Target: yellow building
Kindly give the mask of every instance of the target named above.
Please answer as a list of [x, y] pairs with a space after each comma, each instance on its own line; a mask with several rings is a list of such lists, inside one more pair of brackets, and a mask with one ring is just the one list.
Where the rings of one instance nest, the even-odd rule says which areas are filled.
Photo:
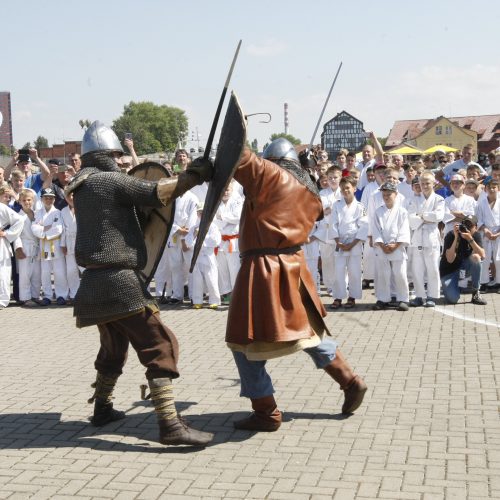
[[445, 145], [460, 150], [467, 144], [473, 144], [477, 152], [477, 144], [478, 134], [473, 130], [461, 127], [447, 118], [441, 116], [433, 120], [431, 120], [420, 134], [406, 142], [414, 145], [422, 150], [426, 150], [436, 145]]
[[440, 116], [434, 119], [399, 120], [395, 122], [388, 136], [384, 147], [388, 149], [394, 148], [403, 144], [410, 144], [424, 149], [441, 144], [460, 149], [466, 144], [471, 143], [476, 147], [476, 151], [486, 153], [500, 147], [500, 114], [451, 117]]

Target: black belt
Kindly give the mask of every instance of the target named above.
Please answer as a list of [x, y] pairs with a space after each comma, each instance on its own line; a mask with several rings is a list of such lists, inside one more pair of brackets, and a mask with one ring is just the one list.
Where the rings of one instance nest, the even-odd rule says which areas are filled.
[[295, 246], [282, 248], [266, 248], [254, 249], [248, 250], [240, 254], [241, 259], [251, 256], [274, 255], [288, 254], [292, 254], [296, 253], [302, 249], [300, 245]]

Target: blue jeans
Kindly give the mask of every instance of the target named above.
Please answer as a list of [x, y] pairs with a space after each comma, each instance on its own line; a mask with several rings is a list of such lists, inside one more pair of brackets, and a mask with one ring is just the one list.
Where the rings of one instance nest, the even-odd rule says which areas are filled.
[[476, 290], [480, 289], [481, 265], [481, 261], [474, 262], [471, 255], [469, 258], [463, 261], [459, 269], [450, 274], [443, 276], [441, 279], [443, 294], [447, 302], [452, 304], [456, 304], [460, 297], [460, 292], [458, 284], [459, 278], [460, 270], [465, 270], [466, 272], [470, 272], [471, 276], [472, 288]]
[[[240, 377], [241, 385], [240, 396], [252, 399], [257, 399], [272, 395], [275, 391], [270, 377], [265, 366], [267, 361], [250, 361], [242, 352], [233, 351], [233, 355]], [[324, 368], [334, 360], [337, 347], [337, 343], [333, 340], [325, 336], [320, 344], [315, 347], [303, 349], [312, 359], [318, 369]]]

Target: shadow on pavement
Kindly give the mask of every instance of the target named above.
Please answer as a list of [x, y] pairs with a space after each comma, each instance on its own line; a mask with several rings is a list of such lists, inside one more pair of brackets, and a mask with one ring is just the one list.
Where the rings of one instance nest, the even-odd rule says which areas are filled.
[[[61, 420], [61, 413], [56, 412], [42, 413], [16, 413], [0, 415], [0, 449], [10, 449], [65, 448], [87, 448], [105, 451], [161, 453], [188, 453], [200, 450], [200, 447], [167, 447], [156, 443], [158, 431], [154, 411], [146, 413], [129, 414], [123, 419], [99, 428], [94, 427], [87, 421], [75, 421]], [[236, 431], [233, 427], [233, 421], [247, 416], [249, 412], [222, 412], [187, 416], [186, 419], [194, 428], [214, 433], [214, 438], [209, 447], [229, 442], [242, 442], [252, 437], [256, 432], [244, 431]], [[342, 420], [349, 417], [340, 414], [329, 414], [284, 412], [284, 423], [302, 419]], [[133, 437], [140, 441], [136, 444], [121, 442], [124, 437]], [[194, 403], [180, 402], [176, 406], [180, 412]]]
[[[61, 420], [62, 414], [57, 412], [41, 413], [15, 413], [0, 415], [0, 449], [16, 449], [57, 448], [65, 447], [70, 448], [80, 447], [100, 450], [115, 451], [162, 453], [187, 453], [198, 451], [201, 447], [168, 447], [156, 443], [158, 431], [155, 415], [152, 411], [147, 413], [129, 414], [123, 419], [99, 428], [94, 427], [87, 421], [75, 421]], [[210, 446], [231, 442], [240, 442], [249, 439], [253, 433], [234, 431], [231, 420], [242, 417], [242, 413], [225, 412], [227, 413], [211, 413], [199, 415], [188, 415], [186, 421], [196, 429], [214, 433], [214, 439]], [[133, 437], [140, 441], [136, 444], [121, 442], [124, 437]], [[177, 406], [179, 411], [192, 405], [180, 402]], [[135, 406], [143, 406], [142, 402]]]

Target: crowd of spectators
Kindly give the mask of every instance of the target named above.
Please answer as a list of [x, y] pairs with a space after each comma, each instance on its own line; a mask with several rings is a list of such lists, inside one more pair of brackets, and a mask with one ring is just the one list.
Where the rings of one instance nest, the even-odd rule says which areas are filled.
[[[456, 152], [439, 151], [407, 162], [402, 155], [385, 153], [374, 134], [370, 132], [371, 145], [365, 145], [359, 161], [353, 151], [341, 150], [333, 160], [317, 146], [307, 164], [311, 176], [316, 180], [324, 208], [324, 218], [316, 223], [303, 248], [309, 268], [320, 289], [333, 298], [330, 309], [355, 308], [364, 288], [374, 287], [375, 301], [373, 308], [406, 311], [409, 307], [434, 307], [442, 292], [445, 302], [456, 303], [464, 289], [470, 288], [474, 305], [487, 304], [481, 292], [500, 289], [500, 202], [497, 197], [500, 175], [500, 153], [495, 151], [475, 157], [474, 146], [468, 145]], [[0, 168], [0, 308], [8, 306], [11, 293], [15, 302], [26, 307], [71, 304], [78, 289], [80, 270], [75, 259], [76, 222], [71, 197], [66, 196], [65, 187], [82, 166], [79, 154], [70, 155], [66, 165], [54, 158], [44, 163], [35, 149], [16, 151], [8, 165]], [[195, 310], [205, 305], [213, 309], [229, 302], [239, 266], [238, 234], [244, 191], [234, 180], [225, 192], [193, 273], [188, 272], [208, 185], [198, 186], [177, 199], [172, 228], [151, 288], [160, 302], [175, 305], [190, 301]], [[169, 176], [184, 170], [191, 160], [186, 150], [177, 150], [173, 164], [164, 163]], [[131, 154], [122, 156], [120, 165], [124, 174], [140, 162], [135, 152], [132, 139], [124, 139]]]

